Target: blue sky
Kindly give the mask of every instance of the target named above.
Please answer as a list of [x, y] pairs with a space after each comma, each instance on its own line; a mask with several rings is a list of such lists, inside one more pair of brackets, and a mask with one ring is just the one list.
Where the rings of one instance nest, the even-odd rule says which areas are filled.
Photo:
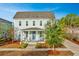
[[77, 3], [15, 3], [17, 4], [13, 3], [0, 3], [0, 18], [7, 19], [5, 20], [13, 21], [13, 18], [16, 12], [19, 11], [49, 11], [53, 13], [54, 13], [56, 18], [59, 19], [64, 16], [68, 14], [73, 13], [79, 15], [79, 4]]

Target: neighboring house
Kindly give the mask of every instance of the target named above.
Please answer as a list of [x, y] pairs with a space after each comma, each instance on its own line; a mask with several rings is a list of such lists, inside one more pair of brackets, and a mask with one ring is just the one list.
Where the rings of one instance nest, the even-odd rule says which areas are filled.
[[44, 32], [45, 26], [49, 20], [53, 19], [54, 17], [55, 16], [51, 14], [53, 13], [47, 12], [17, 12], [13, 19], [14, 19], [14, 32], [15, 34], [14, 35], [15, 39], [21, 40], [32, 41], [44, 41]]
[[66, 28], [67, 32], [67, 33], [71, 34], [74, 39], [75, 37], [75, 40], [79, 41], [79, 27], [75, 27], [71, 28]]
[[8, 21], [4, 19], [0, 18], [0, 38], [3, 37], [7, 36], [7, 31], [11, 26], [12, 28], [12, 22]]

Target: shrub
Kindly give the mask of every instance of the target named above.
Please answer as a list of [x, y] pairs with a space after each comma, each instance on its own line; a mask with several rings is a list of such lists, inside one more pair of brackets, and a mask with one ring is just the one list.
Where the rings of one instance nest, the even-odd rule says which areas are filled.
[[0, 39], [0, 46], [4, 44], [5, 40], [4, 39]]
[[45, 43], [37, 43], [36, 46], [36, 48], [48, 48], [48, 45]]
[[0, 39], [0, 44], [2, 41], [2, 43], [6, 41], [4, 39]]
[[72, 34], [68, 33], [65, 33], [67, 34], [63, 37], [70, 40], [72, 39]]
[[28, 45], [27, 41], [26, 43], [21, 43], [20, 49], [21, 48], [26, 48]]
[[69, 40], [74, 40], [78, 39], [78, 35], [69, 33], [67, 33], [64, 37]]
[[79, 41], [79, 35], [77, 34], [76, 36], [76, 33], [73, 37], [74, 42], [75, 41]]

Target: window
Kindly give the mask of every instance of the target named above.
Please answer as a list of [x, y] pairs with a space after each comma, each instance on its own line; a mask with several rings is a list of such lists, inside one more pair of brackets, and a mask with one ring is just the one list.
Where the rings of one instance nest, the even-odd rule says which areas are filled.
[[41, 38], [42, 36], [42, 31], [39, 32], [40, 36]]
[[28, 21], [26, 21], [26, 26], [28, 26]]
[[49, 21], [47, 21], [47, 24], [49, 24]]
[[21, 21], [19, 21], [19, 26], [21, 26]]
[[40, 21], [40, 26], [42, 26], [42, 21]]
[[28, 32], [26, 30], [26, 38], [28, 38]]
[[33, 21], [33, 26], [35, 26], [35, 21]]
[[21, 35], [19, 33], [18, 37], [19, 41], [21, 39]]

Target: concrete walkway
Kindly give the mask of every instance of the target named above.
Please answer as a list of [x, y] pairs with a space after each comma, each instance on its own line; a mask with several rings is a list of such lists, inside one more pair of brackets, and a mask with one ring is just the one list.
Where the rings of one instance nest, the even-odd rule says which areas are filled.
[[[42, 51], [53, 50], [52, 48], [35, 48], [35, 44], [30, 44], [32, 43], [28, 44], [29, 45], [25, 48], [24, 49], [20, 48], [0, 48], [0, 51]], [[66, 48], [55, 48], [56, 50], [67, 51], [69, 50]]]
[[74, 56], [79, 56], [79, 45], [76, 44], [68, 40], [64, 40], [66, 41], [62, 44], [65, 46], [71, 51], [74, 53]]
[[35, 44], [28, 44], [27, 49], [35, 49]]
[[[22, 49], [18, 48], [0, 48], [0, 51], [43, 51], [52, 50], [54, 49], [48, 48], [38, 48], [36, 49], [37, 48], [30, 49], [32, 48], [26, 48]], [[70, 51], [66, 48], [56, 48], [56, 50], [65, 51]]]

